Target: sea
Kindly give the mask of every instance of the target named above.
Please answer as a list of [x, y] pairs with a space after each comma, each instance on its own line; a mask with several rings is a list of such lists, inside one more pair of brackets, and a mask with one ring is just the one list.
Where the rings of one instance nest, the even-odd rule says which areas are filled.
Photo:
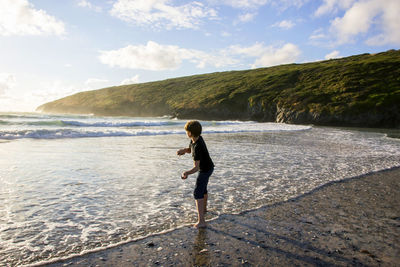
[[[176, 151], [190, 145], [184, 129], [186, 121], [168, 117], [145, 118], [123, 117], [103, 117], [88, 115], [52, 115], [37, 113], [0, 113], [0, 266], [27, 266], [48, 263], [112, 247], [148, 236], [165, 232], [194, 223], [197, 219], [193, 197], [193, 189], [197, 175], [192, 175], [186, 180], [181, 179], [181, 173], [192, 168], [193, 161], [190, 155], [177, 156]], [[203, 121], [203, 137], [216, 167], [209, 181], [209, 212], [207, 218], [211, 220], [223, 214], [234, 214], [294, 198], [327, 183], [400, 166], [400, 140], [384, 130], [373, 130], [245, 121]]]

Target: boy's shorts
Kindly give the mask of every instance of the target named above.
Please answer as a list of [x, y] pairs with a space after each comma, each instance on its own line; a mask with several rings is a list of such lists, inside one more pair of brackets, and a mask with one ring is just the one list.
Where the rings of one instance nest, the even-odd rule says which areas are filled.
[[199, 172], [198, 176], [197, 177], [196, 183], [194, 191], [194, 198], [197, 199], [203, 199], [205, 194], [207, 194], [207, 187], [209, 179], [209, 178], [213, 172], [213, 169], [209, 170], [211, 171], [205, 172]]

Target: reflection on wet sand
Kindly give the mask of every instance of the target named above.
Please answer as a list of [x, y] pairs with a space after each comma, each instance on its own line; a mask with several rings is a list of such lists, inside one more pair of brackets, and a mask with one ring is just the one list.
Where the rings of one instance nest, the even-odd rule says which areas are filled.
[[198, 234], [196, 236], [193, 246], [193, 251], [192, 255], [193, 257], [192, 262], [192, 266], [210, 266], [210, 257], [208, 245], [208, 237], [207, 228], [203, 228], [198, 230]]

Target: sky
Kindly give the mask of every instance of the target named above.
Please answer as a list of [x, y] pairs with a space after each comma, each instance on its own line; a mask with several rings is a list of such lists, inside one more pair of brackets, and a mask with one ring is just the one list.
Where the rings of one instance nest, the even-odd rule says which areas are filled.
[[40, 105], [79, 92], [126, 84], [141, 83], [198, 74], [265, 67], [293, 63], [303, 63], [367, 53], [375, 53], [400, 48], [400, 0], [206, 0], [202, 1], [176, 0], [0, 0], [0, 112], [16, 111], [27, 112], [33, 111]]

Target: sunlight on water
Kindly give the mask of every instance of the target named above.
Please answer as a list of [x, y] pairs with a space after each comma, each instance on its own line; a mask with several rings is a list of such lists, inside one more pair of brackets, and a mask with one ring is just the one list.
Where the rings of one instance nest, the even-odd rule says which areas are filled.
[[[176, 150], [188, 145], [189, 141], [182, 130], [185, 122], [166, 118], [155, 118], [151, 119], [75, 117], [36, 115], [27, 116], [1, 115], [0, 138], [7, 141], [0, 144], [0, 265], [23, 265], [81, 253], [187, 224], [196, 220], [192, 193], [195, 180], [194, 174], [184, 181], [180, 179], [180, 173], [192, 167], [192, 158], [188, 155], [181, 157], [176, 156]], [[399, 165], [400, 151], [400, 141], [378, 133], [317, 127], [232, 121], [228, 122], [204, 122], [204, 137], [216, 167], [209, 184], [210, 200], [210, 218], [223, 213], [235, 213], [294, 197], [325, 183]]]

